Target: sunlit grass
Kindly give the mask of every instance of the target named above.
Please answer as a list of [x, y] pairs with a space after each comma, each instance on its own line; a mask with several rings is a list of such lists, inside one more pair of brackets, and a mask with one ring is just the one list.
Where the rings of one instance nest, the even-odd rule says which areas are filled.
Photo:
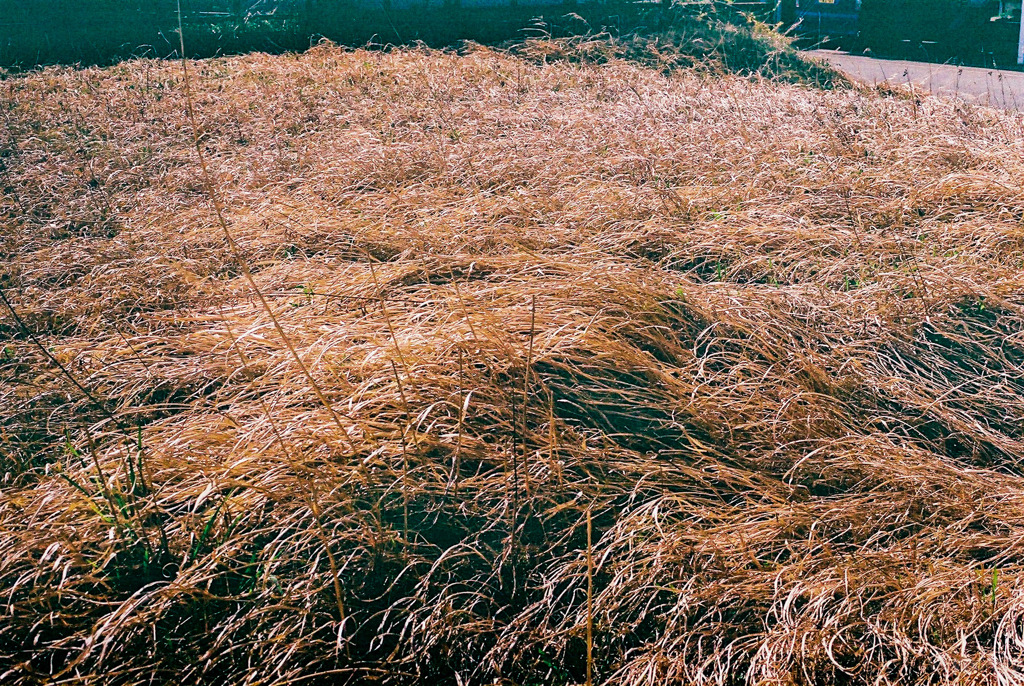
[[[139, 60], [103, 70], [52, 69], [4, 81], [0, 173], [4, 293], [23, 323], [4, 310], [0, 359], [0, 682], [35, 684], [40, 673], [73, 683], [344, 683], [345, 678], [428, 683], [582, 683], [591, 627], [595, 683], [978, 683], [1019, 678], [1024, 585], [1018, 541], [1024, 531], [1024, 382], [1021, 115], [845, 88], [831, 91], [722, 74], [720, 69], [650, 69], [576, 40], [532, 43], [514, 56], [474, 47], [461, 56], [425, 50], [345, 51], [326, 45], [297, 56], [251, 56], [194, 63], [197, 126], [237, 249], [286, 336], [279, 334], [217, 226], [185, 116], [180, 65]], [[286, 338], [323, 392], [326, 408], [285, 343]]]

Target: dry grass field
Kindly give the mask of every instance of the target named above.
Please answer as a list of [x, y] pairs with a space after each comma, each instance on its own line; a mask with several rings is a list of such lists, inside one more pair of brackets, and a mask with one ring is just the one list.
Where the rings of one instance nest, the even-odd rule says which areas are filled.
[[232, 57], [191, 64], [195, 112], [210, 183], [203, 178], [186, 109], [181, 64], [139, 60], [104, 69], [53, 68], [0, 80], [0, 251], [0, 682], [7, 684], [572, 684], [628, 686], [758, 684], [1018, 684], [1024, 671], [1024, 116], [909, 95], [805, 86], [687, 69], [660, 70], [623, 60], [562, 60], [559, 47], [538, 42], [515, 55], [478, 48], [459, 54], [423, 50], [345, 51], [325, 44], [301, 55]]

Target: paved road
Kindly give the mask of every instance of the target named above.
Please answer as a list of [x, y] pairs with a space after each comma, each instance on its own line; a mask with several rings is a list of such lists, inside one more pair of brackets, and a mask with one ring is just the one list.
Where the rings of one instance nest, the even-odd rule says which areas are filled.
[[887, 82], [891, 84], [911, 84], [933, 94], [959, 97], [969, 101], [1013, 110], [1024, 111], [1024, 72], [935, 64], [898, 60], [886, 60], [825, 50], [817, 50], [806, 53], [826, 61], [835, 68], [860, 81], [872, 84]]

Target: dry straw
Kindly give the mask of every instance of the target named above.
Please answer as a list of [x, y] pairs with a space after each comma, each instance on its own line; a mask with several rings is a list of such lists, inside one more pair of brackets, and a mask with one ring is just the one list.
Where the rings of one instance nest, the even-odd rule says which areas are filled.
[[[665, 73], [614, 59], [597, 66], [544, 42], [513, 56], [477, 48], [462, 56], [425, 50], [344, 51], [325, 44], [299, 56], [245, 56], [190, 64], [193, 137], [178, 65], [136, 60], [106, 69], [52, 69], [4, 79], [0, 143], [3, 295], [13, 309], [0, 318], [0, 680], [4, 683], [349, 683], [682, 684], [1012, 684], [1024, 679], [1024, 435], [1024, 207], [1021, 116], [896, 92], [829, 91], [687, 70]], [[212, 187], [220, 198], [220, 219], [206, 204]]]

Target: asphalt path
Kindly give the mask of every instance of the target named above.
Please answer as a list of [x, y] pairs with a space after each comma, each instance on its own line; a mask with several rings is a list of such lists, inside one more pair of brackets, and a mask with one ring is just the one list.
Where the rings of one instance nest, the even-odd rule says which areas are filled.
[[1011, 110], [1024, 111], [1024, 72], [927, 63], [901, 60], [887, 60], [827, 50], [816, 50], [805, 53], [828, 62], [836, 69], [859, 81], [870, 84], [911, 85], [934, 95], [962, 98], [967, 101]]

